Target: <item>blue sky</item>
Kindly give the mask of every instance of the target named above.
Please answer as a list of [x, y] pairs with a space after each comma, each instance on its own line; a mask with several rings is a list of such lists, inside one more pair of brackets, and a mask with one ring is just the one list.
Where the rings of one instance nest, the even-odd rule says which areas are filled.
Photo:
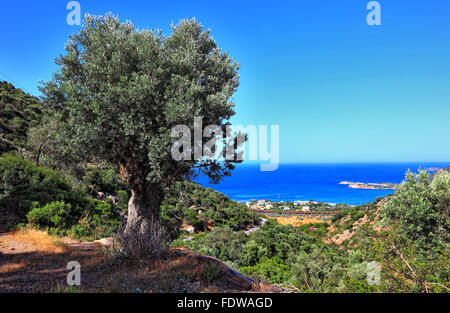
[[[120, 1], [80, 0], [82, 13], [103, 14], [110, 11], [124, 20], [129, 19], [141, 28], [160, 28], [169, 34], [171, 22], [188, 17], [195, 17], [208, 28], [219, 45], [241, 64], [241, 84], [235, 96], [237, 114], [232, 121], [242, 125], [280, 124], [280, 162], [390, 162], [413, 161], [450, 161], [450, 0], [381, 0], [381, 26], [369, 26], [366, 22], [368, 0], [328, 1], [210, 1], [179, 0], [175, 1]], [[70, 33], [78, 31], [79, 27], [66, 25], [66, 1], [10, 1], [0, 3], [0, 33], [2, 45], [0, 52], [0, 79], [9, 81], [37, 96], [38, 80], [49, 80], [56, 67], [54, 60], [62, 51]]]

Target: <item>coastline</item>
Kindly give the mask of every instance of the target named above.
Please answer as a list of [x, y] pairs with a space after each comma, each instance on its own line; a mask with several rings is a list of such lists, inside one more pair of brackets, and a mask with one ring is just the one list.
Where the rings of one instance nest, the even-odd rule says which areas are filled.
[[398, 184], [390, 183], [369, 183], [355, 182], [343, 181], [338, 183], [341, 185], [348, 185], [348, 188], [357, 189], [390, 189], [395, 190]]
[[[243, 203], [257, 199], [267, 199], [278, 202], [283, 201], [299, 201], [312, 199], [315, 201], [333, 204], [340, 204], [361, 205], [369, 203], [380, 197], [384, 197], [394, 193], [396, 185], [402, 182], [408, 169], [416, 173], [418, 169], [445, 168], [449, 162], [438, 163], [434, 162], [422, 162], [414, 163], [406, 162], [404, 163], [382, 163], [310, 164], [289, 164], [281, 163], [277, 171], [267, 172], [260, 171], [258, 164], [239, 164], [235, 169], [230, 177], [226, 177], [218, 184], [210, 184], [208, 178], [200, 176], [195, 181], [206, 187], [210, 187], [222, 193], [231, 199]], [[393, 184], [385, 187], [374, 185], [358, 185], [353, 187], [367, 187], [365, 188], [353, 188], [339, 183], [344, 181], [371, 184]]]

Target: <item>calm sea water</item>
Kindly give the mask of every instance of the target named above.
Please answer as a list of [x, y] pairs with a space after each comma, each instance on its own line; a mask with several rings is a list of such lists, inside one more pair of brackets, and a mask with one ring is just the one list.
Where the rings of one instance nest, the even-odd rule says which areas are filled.
[[219, 185], [210, 185], [207, 177], [199, 177], [196, 181], [206, 187], [211, 187], [240, 202], [248, 201], [252, 199], [269, 199], [273, 201], [311, 200], [333, 203], [362, 204], [373, 201], [378, 197], [393, 193], [393, 190], [374, 190], [352, 189], [345, 185], [339, 185], [340, 181], [349, 181], [367, 183], [380, 183], [384, 182], [399, 183], [404, 179], [405, 172], [409, 169], [416, 172], [419, 168], [444, 167], [450, 163], [363, 163], [358, 164], [280, 164], [277, 170], [272, 172], [261, 172], [258, 164], [239, 164], [229, 177], [225, 177]]

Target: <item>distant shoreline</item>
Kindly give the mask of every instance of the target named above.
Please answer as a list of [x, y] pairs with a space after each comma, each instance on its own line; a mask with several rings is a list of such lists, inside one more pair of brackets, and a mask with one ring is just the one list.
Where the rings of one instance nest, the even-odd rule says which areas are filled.
[[[206, 187], [210, 187], [239, 202], [243, 202], [266, 199], [277, 202], [285, 201], [314, 200], [320, 202], [355, 205], [363, 205], [374, 201], [378, 198], [387, 196], [395, 192], [396, 188], [405, 178], [405, 173], [409, 170], [416, 174], [416, 169], [428, 169], [429, 171], [448, 166], [448, 163], [432, 164], [416, 164], [406, 163], [404, 164], [383, 164], [309, 165], [289, 165], [281, 164], [277, 170], [272, 172], [260, 171], [258, 165], [252, 166], [237, 166], [230, 177], [225, 177], [218, 185], [210, 184], [208, 177], [200, 176], [195, 181]], [[343, 181], [361, 183], [357, 186], [350, 186], [338, 183]], [[391, 183], [386, 186], [367, 185], [371, 183]]]
[[367, 183], [355, 182], [343, 181], [338, 184], [344, 185], [348, 185], [348, 188], [359, 189], [390, 189], [395, 190], [397, 186], [397, 184], [391, 183]]

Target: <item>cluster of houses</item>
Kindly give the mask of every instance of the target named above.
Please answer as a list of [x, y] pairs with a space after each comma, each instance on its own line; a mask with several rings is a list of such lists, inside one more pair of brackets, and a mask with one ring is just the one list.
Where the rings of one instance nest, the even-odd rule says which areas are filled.
[[308, 201], [304, 201], [298, 200], [293, 202], [294, 206], [294, 208], [292, 207], [292, 203], [291, 201], [291, 206], [287, 206], [284, 201], [277, 202], [275, 206], [273, 202], [269, 200], [253, 200], [255, 201], [250, 201], [246, 202], [246, 204], [249, 209], [270, 210], [271, 210], [275, 208], [281, 209], [285, 211], [292, 210], [300, 210], [305, 212], [309, 212], [310, 210], [310, 205], [315, 205], [320, 203], [312, 200]]

